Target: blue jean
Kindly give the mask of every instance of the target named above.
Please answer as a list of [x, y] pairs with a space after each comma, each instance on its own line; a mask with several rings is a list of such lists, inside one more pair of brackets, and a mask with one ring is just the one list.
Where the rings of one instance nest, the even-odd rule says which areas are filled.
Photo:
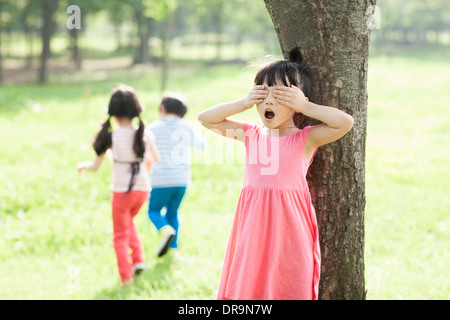
[[[149, 218], [156, 228], [158, 230], [167, 225], [169, 225], [177, 232], [169, 246], [171, 248], [178, 248], [178, 232], [179, 228], [178, 209], [186, 192], [186, 187], [165, 187], [163, 188], [152, 188], [150, 195], [148, 214]], [[166, 207], [166, 213], [162, 216], [161, 210]]]

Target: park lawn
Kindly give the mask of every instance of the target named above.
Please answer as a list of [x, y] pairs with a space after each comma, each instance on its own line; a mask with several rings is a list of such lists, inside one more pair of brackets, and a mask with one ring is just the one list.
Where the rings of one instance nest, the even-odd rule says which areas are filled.
[[366, 219], [366, 279], [369, 299], [450, 299], [449, 257], [450, 237], [450, 201], [448, 195], [450, 176], [448, 165], [450, 158], [449, 138], [450, 134], [450, 114], [447, 109], [450, 96], [449, 61], [407, 57], [399, 58], [378, 57], [371, 60], [369, 67], [369, 97], [366, 175], [367, 194]]
[[[75, 163], [95, 157], [89, 142], [103, 118], [110, 91], [119, 82], [134, 86], [146, 106], [145, 119], [149, 122], [158, 119], [159, 85], [159, 70], [151, 67], [52, 76], [48, 86], [26, 85], [1, 87], [0, 96], [0, 139], [2, 146], [0, 153], [0, 179], [3, 183], [0, 196], [0, 299], [214, 299], [233, 216], [243, 177], [243, 146], [205, 131], [195, 120], [199, 112], [215, 103], [238, 98], [246, 94], [253, 80], [255, 69], [238, 66], [210, 66], [194, 63], [173, 63], [168, 90], [184, 92], [192, 105], [186, 117], [196, 123], [208, 141], [209, 147], [205, 153], [193, 155], [193, 182], [181, 207], [180, 248], [159, 259], [154, 258], [159, 236], [148, 220], [144, 207], [136, 219], [145, 250], [148, 267], [136, 283], [126, 287], [120, 286], [112, 243], [112, 225], [110, 215], [110, 185], [111, 165], [107, 160], [98, 172], [78, 177]], [[445, 299], [450, 297], [450, 281], [448, 276], [450, 236], [449, 201], [445, 194], [450, 178], [446, 166], [450, 158], [448, 142], [450, 123], [446, 108], [449, 97], [449, 62], [400, 57], [371, 57], [369, 64], [369, 98], [366, 161], [366, 285], [368, 299]], [[248, 111], [238, 117], [250, 121], [259, 121], [256, 112]]]

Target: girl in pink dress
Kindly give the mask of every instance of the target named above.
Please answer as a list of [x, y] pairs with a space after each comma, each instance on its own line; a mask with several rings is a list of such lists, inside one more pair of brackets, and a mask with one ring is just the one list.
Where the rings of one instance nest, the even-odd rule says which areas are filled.
[[[307, 70], [303, 67], [301, 51], [295, 47], [290, 53], [289, 60], [279, 60], [263, 66], [256, 74], [254, 86], [246, 96], [235, 101], [218, 104], [200, 113], [198, 119], [206, 127], [225, 136], [245, 143], [246, 149], [245, 171], [243, 185], [238, 202], [223, 265], [217, 298], [242, 300], [257, 299], [299, 299], [306, 300], [317, 299], [320, 270], [320, 251], [316, 218], [306, 179], [307, 170], [318, 147], [336, 140], [345, 135], [353, 127], [353, 117], [335, 108], [315, 104], [309, 101], [311, 86]], [[228, 118], [255, 106], [263, 122], [262, 127]], [[321, 124], [300, 129], [294, 125], [294, 114], [301, 114], [321, 121]]]

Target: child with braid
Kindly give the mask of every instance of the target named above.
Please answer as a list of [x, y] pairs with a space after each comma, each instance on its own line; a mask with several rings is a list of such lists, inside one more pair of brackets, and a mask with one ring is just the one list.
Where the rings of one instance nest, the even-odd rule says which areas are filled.
[[[126, 284], [133, 280], [135, 274], [139, 274], [145, 268], [142, 246], [138, 232], [133, 222], [134, 218], [148, 198], [150, 187], [149, 177], [146, 171], [150, 164], [157, 161], [159, 156], [151, 132], [146, 132], [144, 123], [140, 116], [142, 108], [134, 89], [128, 86], [122, 85], [113, 90], [108, 107], [108, 119], [104, 122], [93, 143], [93, 147], [97, 155], [94, 161], [80, 162], [77, 166], [80, 176], [84, 170], [96, 171], [100, 166], [108, 149], [112, 150], [113, 166], [113, 174], [112, 215], [114, 236], [113, 240], [119, 272], [122, 284]], [[118, 125], [115, 130], [111, 130], [110, 118], [114, 118]], [[140, 126], [135, 126], [133, 122], [136, 117]], [[131, 249], [131, 256], [128, 250]]]

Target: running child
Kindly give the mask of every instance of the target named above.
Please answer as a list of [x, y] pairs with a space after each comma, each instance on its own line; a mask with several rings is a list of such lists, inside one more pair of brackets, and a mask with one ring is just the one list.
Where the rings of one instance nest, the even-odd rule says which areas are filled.
[[[93, 147], [97, 155], [94, 161], [80, 162], [77, 166], [80, 176], [84, 170], [96, 171], [100, 166], [108, 149], [112, 151], [113, 164], [112, 193], [112, 215], [114, 236], [113, 240], [121, 282], [126, 284], [132, 281], [135, 275], [139, 274], [145, 267], [143, 250], [138, 232], [132, 220], [136, 216], [143, 204], [147, 201], [150, 188], [149, 176], [146, 172], [146, 167], [157, 161], [159, 156], [154, 142], [154, 138], [149, 132], [145, 133], [145, 125], [141, 117], [142, 107], [135, 90], [128, 86], [122, 85], [113, 90], [108, 107], [108, 118], [102, 125], [93, 142]], [[111, 117], [117, 122], [118, 127], [111, 131]], [[138, 121], [138, 128], [133, 121], [136, 117]]]
[[[161, 119], [150, 124], [147, 130], [154, 134], [156, 144], [161, 156], [159, 162], [152, 167], [151, 178], [152, 188], [149, 201], [148, 216], [155, 227], [160, 233], [160, 242], [157, 248], [157, 256], [161, 257], [170, 249], [178, 249], [179, 222], [179, 209], [191, 180], [191, 148], [202, 150], [206, 147], [205, 141], [196, 131], [191, 123], [183, 119], [188, 109], [187, 99], [179, 93], [166, 93], [159, 106]], [[163, 215], [164, 208], [166, 209]]]

